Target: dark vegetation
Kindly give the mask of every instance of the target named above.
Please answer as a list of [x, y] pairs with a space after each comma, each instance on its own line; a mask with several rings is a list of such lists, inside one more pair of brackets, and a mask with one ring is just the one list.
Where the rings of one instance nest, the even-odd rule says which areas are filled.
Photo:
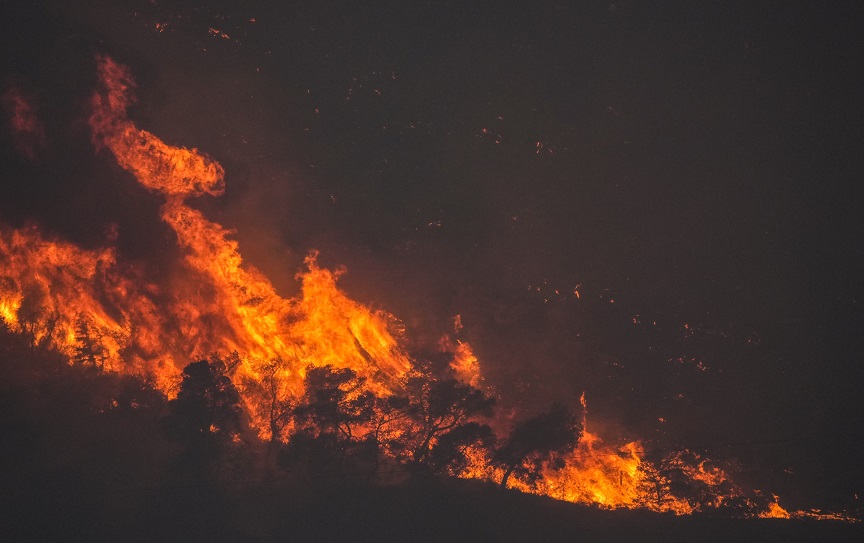
[[0, 463], [0, 524], [3, 541], [598, 541], [602, 540], [679, 541], [823, 541], [862, 540], [861, 526], [832, 522], [737, 519], [703, 516], [683, 518], [640, 511], [605, 511], [500, 489], [500, 484], [450, 478], [465, 466], [467, 447], [487, 448], [503, 472], [530, 478], [542, 461], [551, 459], [578, 440], [579, 424], [572, 412], [558, 405], [517, 425], [507, 437], [497, 438], [484, 420], [492, 413], [493, 400], [478, 389], [439, 375], [441, 368], [428, 368], [410, 380], [404, 396], [380, 397], [365, 390], [363, 379], [350, 370], [325, 367], [307, 371], [307, 393], [294, 403], [267, 391], [267, 379], [259, 383], [262, 401], [269, 406], [271, 428], [291, 435], [288, 446], [279, 440], [263, 443], [249, 429], [237, 389], [229, 377], [237, 358], [212, 358], [191, 363], [183, 372], [176, 398], [169, 402], [147, 377], [102, 372], [97, 359], [72, 362], [19, 336], [0, 329]]

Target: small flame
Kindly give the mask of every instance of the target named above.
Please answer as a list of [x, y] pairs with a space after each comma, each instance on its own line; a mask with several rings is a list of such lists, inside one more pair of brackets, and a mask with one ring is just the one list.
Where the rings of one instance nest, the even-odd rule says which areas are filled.
[[763, 512], [758, 515], [761, 518], [776, 518], [787, 519], [791, 518], [790, 513], [779, 504], [779, 496], [773, 495], [774, 501], [769, 504], [768, 510]]
[[455, 349], [453, 353], [454, 357], [450, 364], [450, 366], [457, 378], [463, 382], [475, 387], [479, 387], [481, 383], [481, 378], [479, 361], [468, 343], [457, 341]]

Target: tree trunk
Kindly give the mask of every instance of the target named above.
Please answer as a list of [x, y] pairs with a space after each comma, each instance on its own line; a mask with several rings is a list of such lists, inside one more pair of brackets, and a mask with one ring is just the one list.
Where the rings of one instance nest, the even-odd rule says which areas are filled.
[[513, 472], [514, 471], [517, 464], [513, 464], [509, 466], [508, 465], [507, 471], [506, 469], [504, 476], [502, 478], [500, 485], [502, 488], [506, 488], [508, 480], [510, 476]]

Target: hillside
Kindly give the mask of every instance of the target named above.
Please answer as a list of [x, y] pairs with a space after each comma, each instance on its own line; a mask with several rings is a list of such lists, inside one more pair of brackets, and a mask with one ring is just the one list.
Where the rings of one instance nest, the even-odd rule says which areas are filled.
[[5, 541], [376, 541], [730, 541], [859, 541], [864, 539], [864, 525], [830, 521], [726, 518], [699, 515], [681, 516], [626, 510], [607, 511], [525, 494], [484, 482], [427, 477], [380, 477], [375, 483], [356, 477], [290, 472], [265, 462], [266, 452], [260, 443], [241, 447], [220, 457], [216, 474], [202, 475], [181, 462], [181, 448], [163, 437], [162, 423], [166, 400], [133, 378], [101, 373], [89, 367], [69, 366], [54, 353], [29, 347], [20, 337], [5, 335], [0, 343], [0, 431], [4, 437], [0, 446], [2, 512]]

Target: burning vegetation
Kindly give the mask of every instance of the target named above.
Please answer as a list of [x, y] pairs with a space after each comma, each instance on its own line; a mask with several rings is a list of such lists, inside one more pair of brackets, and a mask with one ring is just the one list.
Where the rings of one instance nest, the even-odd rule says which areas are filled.
[[[173, 231], [183, 256], [167, 282], [155, 282], [134, 265], [119, 261], [114, 248], [84, 249], [41, 232], [37, 226], [0, 233], [0, 318], [8, 329], [26, 338], [32, 348], [44, 347], [62, 354], [72, 364], [137, 378], [169, 398], [164, 434], [183, 448], [179, 461], [204, 473], [213, 469], [222, 451], [262, 445], [268, 460], [293, 473], [359, 475], [385, 482], [425, 473], [493, 481], [504, 487], [605, 508], [640, 508], [683, 515], [703, 511], [750, 517], [850, 519], [842, 515], [784, 510], [777, 497], [740, 487], [721, 464], [684, 449], [662, 454], [635, 440], [609, 440], [590, 430], [584, 394], [580, 411], [557, 403], [536, 416], [505, 417], [492, 391], [483, 386], [480, 363], [468, 344], [445, 335], [431, 353], [407, 353], [403, 326], [392, 314], [369, 308], [349, 298], [336, 284], [343, 271], [320, 268], [315, 252], [306, 257], [305, 270], [296, 276], [302, 288], [296, 298], [282, 298], [264, 275], [244, 262], [230, 232], [187, 203], [190, 198], [223, 194], [225, 174], [221, 165], [198, 150], [170, 146], [153, 134], [135, 126], [126, 113], [134, 98], [135, 84], [127, 68], [108, 57], [98, 57], [99, 90], [93, 95], [90, 122], [95, 147], [109, 154], [146, 189], [162, 197], [161, 218]], [[16, 93], [6, 99], [29, 133], [39, 134], [25, 102]], [[121, 405], [116, 397], [105, 404], [108, 411]]]

